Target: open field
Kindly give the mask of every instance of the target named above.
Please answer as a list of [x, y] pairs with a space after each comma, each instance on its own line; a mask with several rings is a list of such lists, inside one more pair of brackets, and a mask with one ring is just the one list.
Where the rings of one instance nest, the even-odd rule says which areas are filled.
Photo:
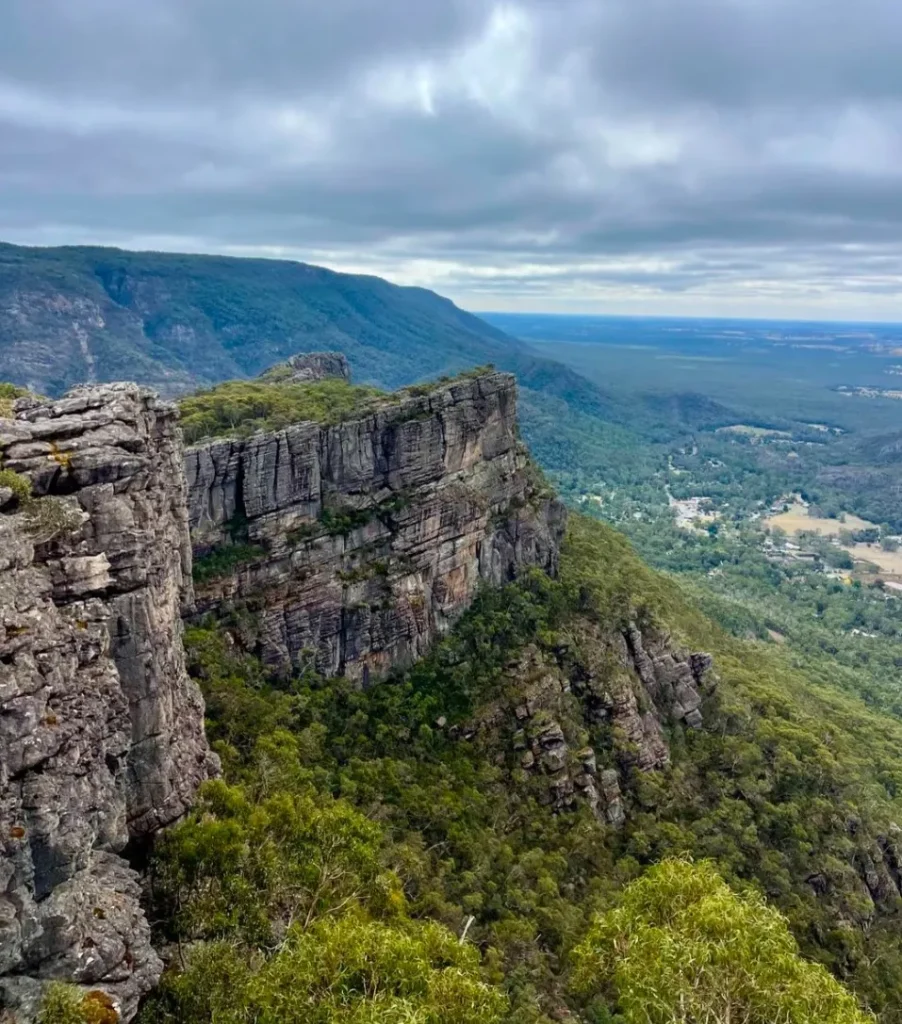
[[[779, 527], [787, 533], [813, 532], [823, 536], [838, 536], [841, 530], [853, 531], [874, 528], [875, 524], [851, 514], [845, 514], [845, 520], [811, 517], [804, 506], [796, 504], [790, 507], [789, 511], [767, 518], [767, 525]], [[868, 547], [868, 545], [857, 545], [861, 547]]]
[[879, 544], [868, 544], [858, 543], [847, 547], [853, 558], [870, 562], [878, 566], [881, 572], [895, 576], [902, 576], [902, 551], [891, 552], [883, 550]]
[[744, 424], [737, 424], [718, 428], [716, 432], [721, 434], [728, 433], [753, 437], [774, 437], [791, 438], [792, 434], [787, 431], [763, 428]]
[[[765, 521], [771, 526], [778, 526], [789, 534], [812, 532], [822, 536], [838, 536], [841, 530], [853, 531], [873, 528], [875, 524], [854, 515], [846, 514], [843, 521], [809, 516], [804, 506], [797, 504], [791, 507], [789, 511], [770, 517]], [[843, 546], [855, 560], [870, 562], [877, 566], [882, 574], [902, 577], [902, 551], [885, 551], [879, 544], [855, 543]]]

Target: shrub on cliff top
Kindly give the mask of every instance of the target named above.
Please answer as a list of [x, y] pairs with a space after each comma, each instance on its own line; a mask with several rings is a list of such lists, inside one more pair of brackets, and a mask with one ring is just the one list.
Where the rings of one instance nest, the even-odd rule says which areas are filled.
[[[278, 430], [295, 423], [307, 421], [330, 424], [369, 413], [380, 407], [398, 403], [405, 399], [427, 396], [454, 382], [473, 378], [492, 371], [494, 367], [487, 365], [467, 370], [454, 377], [442, 377], [432, 381], [410, 386], [392, 394], [371, 386], [355, 385], [338, 378], [304, 383], [280, 381], [278, 366], [260, 379], [247, 381], [238, 380], [228, 381], [188, 396], [180, 402], [182, 425], [186, 441], [190, 443], [217, 436], [248, 436], [258, 431]], [[411, 418], [421, 418], [423, 411], [414, 411]]]
[[18, 386], [7, 382], [0, 382], [0, 418], [4, 418], [11, 417], [13, 413], [13, 407], [16, 399], [26, 396], [29, 392], [24, 388]]
[[334, 423], [355, 415], [363, 415], [377, 407], [388, 396], [374, 387], [353, 385], [337, 378], [307, 383], [275, 383], [256, 381], [229, 381], [186, 397], [180, 403], [185, 440], [189, 443], [216, 436], [247, 436], [257, 431], [281, 429], [292, 424], [307, 421]]

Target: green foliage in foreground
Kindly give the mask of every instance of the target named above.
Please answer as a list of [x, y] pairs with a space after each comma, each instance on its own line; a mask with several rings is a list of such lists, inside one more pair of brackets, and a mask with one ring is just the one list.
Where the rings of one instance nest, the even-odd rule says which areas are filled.
[[93, 990], [86, 993], [78, 987], [58, 982], [51, 982], [46, 989], [37, 1018], [37, 1024], [118, 1024], [119, 1016], [110, 997], [101, 990]]
[[649, 869], [643, 877], [627, 887], [616, 907], [598, 917], [582, 944], [575, 951], [574, 986], [589, 996], [600, 991], [608, 993], [626, 1024], [732, 1024], [779, 1024], [815, 1020], [825, 1024], [864, 1024], [873, 1019], [823, 967], [803, 960], [784, 918], [755, 893], [736, 894], [725, 884], [711, 864], [669, 860]]
[[[210, 739], [222, 757], [227, 781], [209, 785], [193, 815], [166, 836], [151, 878], [161, 943], [177, 943], [186, 955], [144, 1011], [143, 1021], [195, 1024], [211, 1020], [295, 1020], [288, 976], [308, 977], [306, 935], [339, 936], [344, 951], [359, 929], [388, 943], [418, 941], [424, 921], [446, 930], [452, 946], [466, 930], [468, 986], [497, 995], [485, 1005], [508, 1024], [544, 1024], [566, 1012], [593, 1024], [627, 1012], [607, 975], [574, 989], [571, 969], [602, 919], [628, 903], [628, 885], [663, 859], [682, 856], [711, 860], [732, 891], [762, 893], [784, 916], [807, 961], [830, 968], [890, 1024], [902, 1021], [902, 960], [898, 937], [899, 902], [890, 889], [872, 898], [861, 876], [881, 837], [891, 836], [902, 785], [902, 727], [793, 668], [783, 652], [727, 637], [686, 602], [675, 582], [644, 567], [623, 537], [602, 524], [574, 516], [557, 583], [536, 572], [501, 590], [486, 589], [435, 652], [405, 673], [363, 692], [344, 680], [322, 680], [308, 674], [282, 685], [214, 628], [188, 630], [189, 665], [206, 694]], [[572, 814], [552, 815], [543, 802], [548, 780], [524, 775], [505, 735], [464, 743], [436, 725], [440, 716], [461, 723], [523, 685], [508, 669], [527, 645], [553, 661], [563, 651], [576, 652], [594, 623], [613, 631], [629, 619], [666, 622], [689, 646], [713, 652], [722, 682], [704, 710], [708, 728], [697, 733], [671, 729], [672, 767], [646, 776], [630, 766], [627, 748], [602, 725], [586, 736], [603, 762], [620, 766], [629, 818], [621, 831], [600, 824], [584, 805]], [[380, 959], [377, 971], [385, 1002], [363, 997], [353, 983], [340, 1007], [320, 984], [299, 983], [310, 1021], [458, 1021], [430, 1000], [427, 981], [410, 997]], [[735, 914], [727, 888], [709, 887], [754, 934], [761, 898], [744, 895]], [[689, 932], [672, 936], [691, 958], [701, 940]], [[732, 957], [710, 971], [726, 983], [739, 968]], [[819, 1005], [792, 1018], [802, 1024], [828, 1019]], [[672, 1019], [715, 1020], [716, 1002], [701, 1016]], [[791, 947], [778, 943], [771, 951], [785, 958]], [[791, 976], [810, 977], [808, 967], [796, 966]], [[354, 958], [333, 960], [339, 973]], [[214, 1017], [213, 1006], [238, 1016]], [[585, 729], [582, 718], [564, 728]]]
[[366, 414], [388, 399], [385, 393], [373, 387], [353, 385], [338, 378], [306, 383], [295, 383], [255, 381], [228, 381], [186, 397], [180, 401], [181, 419], [186, 441], [192, 443], [213, 436], [247, 436], [260, 430], [277, 430], [298, 422], [335, 423], [353, 416]]
[[224, 942], [201, 945], [192, 952], [186, 972], [173, 980], [167, 1002], [155, 1018], [158, 1022], [238, 1024], [404, 1024], [499, 1024], [508, 1006], [502, 992], [482, 978], [479, 954], [438, 924], [425, 922], [379, 923], [359, 914], [346, 914], [339, 918], [318, 921], [305, 930], [299, 924], [292, 927], [276, 953], [258, 966], [247, 961], [234, 946]]
[[82, 1004], [83, 998], [82, 992], [77, 987], [56, 982], [49, 985], [45, 993], [37, 1020], [38, 1024], [87, 1024]]

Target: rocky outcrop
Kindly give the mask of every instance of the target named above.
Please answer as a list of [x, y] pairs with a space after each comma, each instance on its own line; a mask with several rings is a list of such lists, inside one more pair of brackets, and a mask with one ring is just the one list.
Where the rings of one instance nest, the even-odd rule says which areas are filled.
[[161, 971], [140, 906], [137, 877], [120, 855], [130, 842], [138, 842], [185, 812], [201, 782], [217, 769], [204, 738], [202, 699], [184, 670], [180, 610], [191, 601], [190, 556], [180, 440], [174, 409], [133, 384], [79, 389], [57, 403], [19, 400], [15, 420], [0, 420], [0, 454], [8, 483], [30, 482], [33, 497], [0, 496], [0, 937], [0, 992], [27, 1017], [46, 979], [59, 978], [110, 993], [127, 1020]]
[[314, 353], [300, 353], [293, 356], [278, 368], [281, 380], [296, 383], [306, 383], [332, 378], [350, 381], [350, 368], [346, 356], [339, 352], [316, 352]]
[[709, 654], [685, 652], [669, 635], [647, 625], [643, 630], [634, 622], [621, 632], [608, 633], [601, 625], [584, 619], [570, 632], [570, 643], [551, 651], [532, 646], [505, 672], [517, 699], [497, 702], [479, 713], [471, 725], [453, 730], [464, 739], [509, 747], [513, 756], [513, 767], [540, 781], [540, 799], [558, 811], [570, 810], [583, 800], [602, 822], [618, 827], [627, 820], [626, 799], [622, 785], [633, 771], [646, 772], [663, 769], [671, 762], [667, 730], [677, 727], [703, 728], [703, 701], [716, 685]]
[[546, 488], [518, 437], [515, 380], [508, 374], [484, 372], [392, 400], [374, 413], [333, 425], [302, 423], [278, 432], [199, 445], [186, 452], [189, 512], [197, 566], [197, 612], [241, 608], [244, 640], [268, 665], [286, 673], [311, 665], [324, 675], [346, 675], [363, 681], [422, 655], [469, 604], [481, 580], [502, 584], [530, 565], [554, 572], [565, 521], [564, 507]]

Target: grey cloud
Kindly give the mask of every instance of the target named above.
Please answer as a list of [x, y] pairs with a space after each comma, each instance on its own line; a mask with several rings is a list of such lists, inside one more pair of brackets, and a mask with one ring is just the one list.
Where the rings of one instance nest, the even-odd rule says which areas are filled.
[[142, 101], [169, 96], [189, 103], [213, 95], [228, 102], [235, 90], [285, 98], [300, 86], [314, 92], [330, 87], [349, 72], [384, 55], [425, 55], [477, 30], [484, 14], [484, 5], [463, 0], [418, 3], [407, 0], [253, 0], [4, 0], [4, 21], [11, 29], [0, 37], [0, 64], [10, 76], [40, 87], [48, 83], [82, 91], [89, 95], [126, 96]]
[[640, 302], [666, 310], [675, 293], [751, 314], [796, 311], [806, 302], [813, 316], [828, 288], [832, 305], [853, 315], [902, 316], [902, 7], [894, 0], [649, 0], [322, 0], [0, 0], [0, 237], [41, 243], [88, 241], [280, 255], [363, 269], [440, 289], [473, 306], [615, 308]]

